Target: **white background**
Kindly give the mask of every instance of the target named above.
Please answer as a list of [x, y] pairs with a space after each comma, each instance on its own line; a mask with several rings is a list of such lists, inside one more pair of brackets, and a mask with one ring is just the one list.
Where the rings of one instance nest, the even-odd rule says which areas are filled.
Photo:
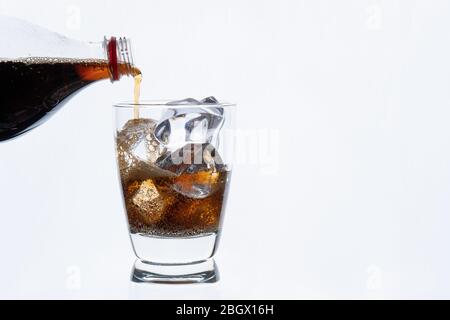
[[[0, 0], [0, 13], [20, 17], [78, 40], [101, 41], [104, 35], [130, 36], [133, 40], [135, 60], [144, 73], [143, 98], [200, 97], [211, 95], [238, 103], [237, 127], [246, 132], [272, 133], [275, 139], [253, 143], [255, 159], [235, 166], [222, 239], [217, 258], [222, 280], [216, 284], [194, 285], [134, 285], [129, 280], [134, 259], [127, 233], [116, 173], [113, 142], [112, 103], [132, 98], [132, 80], [98, 83], [76, 95], [49, 123], [20, 138], [0, 145], [0, 298], [190, 298], [194, 299], [239, 298], [450, 298], [449, 255], [450, 119], [450, 1], [439, 0], [245, 1], [239, 0], [217, 1], [106, 1], [38, 1]], [[0, 41], [0, 56], [2, 47], [15, 45]]]

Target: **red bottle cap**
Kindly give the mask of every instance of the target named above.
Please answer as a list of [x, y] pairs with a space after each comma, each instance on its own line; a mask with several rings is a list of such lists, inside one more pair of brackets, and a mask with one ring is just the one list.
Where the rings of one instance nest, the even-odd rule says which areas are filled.
[[109, 63], [110, 68], [112, 76], [112, 80], [114, 81], [119, 80], [118, 60], [117, 57], [117, 41], [115, 37], [111, 37], [109, 41], [107, 46]]

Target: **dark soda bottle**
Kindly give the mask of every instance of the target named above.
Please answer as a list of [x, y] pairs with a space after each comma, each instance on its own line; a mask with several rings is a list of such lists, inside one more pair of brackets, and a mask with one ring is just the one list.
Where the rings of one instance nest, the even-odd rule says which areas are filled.
[[[139, 76], [141, 72], [134, 66], [129, 39], [112, 37], [96, 43], [84, 43], [67, 39], [67, 38], [38, 27], [30, 25], [23, 21], [4, 17], [0, 17], [1, 22], [18, 27], [24, 35], [20, 37], [21, 41], [17, 41], [17, 48], [26, 51], [22, 54], [14, 50], [15, 42], [10, 43], [11, 48], [5, 50], [7, 54], [0, 52], [0, 97], [0, 142], [13, 138], [26, 132], [45, 122], [48, 118], [63, 106], [73, 94], [92, 83], [100, 80], [109, 79], [113, 82], [119, 80], [123, 75], [132, 76]], [[29, 40], [29, 49], [25, 43], [24, 38]]]

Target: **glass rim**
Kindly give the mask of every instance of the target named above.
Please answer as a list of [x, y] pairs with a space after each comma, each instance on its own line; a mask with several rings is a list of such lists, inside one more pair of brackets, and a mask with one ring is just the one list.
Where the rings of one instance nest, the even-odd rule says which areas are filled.
[[126, 101], [113, 104], [114, 108], [134, 109], [137, 105], [140, 108], [155, 108], [159, 107], [170, 108], [191, 108], [196, 107], [205, 108], [218, 107], [231, 108], [236, 107], [236, 103], [225, 102], [221, 102], [213, 104], [205, 104], [191, 105], [187, 104], [173, 105], [167, 103], [177, 101], [177, 99], [161, 99], [159, 100], [143, 100], [138, 103], [137, 104], [131, 101]]

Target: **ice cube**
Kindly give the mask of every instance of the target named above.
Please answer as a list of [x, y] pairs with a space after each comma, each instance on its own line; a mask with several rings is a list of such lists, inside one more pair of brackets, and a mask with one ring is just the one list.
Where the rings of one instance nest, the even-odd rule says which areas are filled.
[[[130, 200], [127, 206], [127, 210], [130, 217], [134, 217], [139, 221], [147, 225], [151, 225], [160, 221], [163, 217], [171, 201], [172, 200], [166, 198], [157, 188], [151, 178], [143, 181], [135, 181], [129, 185], [126, 191], [130, 196]], [[137, 224], [137, 220], [136, 222], [133, 224]]]
[[186, 173], [182, 174], [175, 179], [172, 187], [174, 190], [187, 197], [195, 199], [203, 199], [213, 194], [217, 190], [222, 172], [219, 172], [210, 170], [206, 171], [199, 171], [195, 173]]
[[127, 121], [121, 130], [117, 132], [116, 144], [117, 148], [117, 153], [119, 161], [119, 166], [121, 171], [127, 171], [139, 161], [143, 160], [150, 162], [155, 162], [158, 157], [165, 151], [164, 148], [155, 137], [154, 132], [156, 125], [156, 121], [149, 119], [144, 119], [134, 119]]
[[180, 100], [171, 101], [166, 104], [168, 105], [192, 105], [211, 104], [219, 104], [219, 101], [213, 96], [209, 96], [199, 101], [193, 98], [187, 98]]
[[132, 151], [137, 145], [140, 142], [144, 139], [148, 132], [152, 131], [156, 125], [155, 121], [151, 119], [133, 119], [126, 122], [122, 129], [117, 133], [117, 142], [120, 147], [127, 151]]
[[201, 104], [217, 104], [219, 103], [217, 99], [213, 96], [210, 96], [205, 98], [200, 101]]
[[196, 199], [202, 199], [208, 197], [215, 191], [224, 168], [223, 162], [220, 156], [214, 147], [210, 144], [188, 144], [181, 148], [173, 152], [163, 156], [157, 160], [156, 164], [160, 169], [174, 173], [177, 177], [173, 179], [172, 188], [185, 196]]
[[201, 169], [206, 170], [211, 170], [215, 171], [220, 170], [223, 166], [223, 162], [216, 149], [212, 145], [207, 143], [202, 144], [190, 143], [192, 144], [187, 144], [173, 152], [165, 154], [156, 161], [156, 165], [161, 169], [175, 173], [177, 175], [184, 173], [195, 173]]
[[184, 105], [192, 105], [192, 107], [169, 108], [155, 128], [155, 136], [158, 141], [168, 148], [174, 150], [183, 146], [186, 142], [193, 143], [209, 143], [218, 146], [218, 136], [223, 124], [224, 120], [223, 116], [224, 112], [223, 108], [219, 106], [215, 107], [202, 107], [202, 105], [213, 104], [218, 104], [217, 100], [213, 97], [208, 97], [200, 101], [190, 98], [166, 103], [171, 106]]

